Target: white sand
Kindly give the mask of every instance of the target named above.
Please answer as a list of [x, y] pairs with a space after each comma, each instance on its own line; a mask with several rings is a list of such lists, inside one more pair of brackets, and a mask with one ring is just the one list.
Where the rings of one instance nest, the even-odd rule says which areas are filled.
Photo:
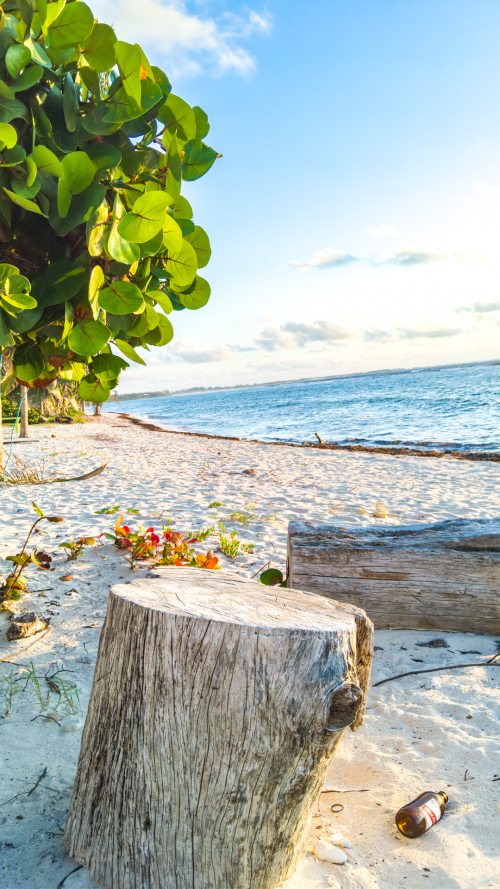
[[[61, 513], [67, 521], [59, 526], [43, 523], [34, 543], [54, 554], [55, 573], [30, 570], [33, 589], [53, 588], [42, 596], [33, 594], [21, 601], [21, 609], [52, 612], [52, 630], [27, 652], [12, 659], [22, 665], [33, 661], [38, 677], [63, 667], [74, 672], [61, 674], [77, 684], [80, 704], [75, 715], [61, 710], [59, 722], [36, 717], [41, 712], [32, 688], [15, 695], [11, 714], [0, 720], [0, 739], [3, 766], [0, 777], [0, 889], [53, 889], [76, 865], [67, 856], [61, 836], [75, 769], [109, 586], [132, 575], [123, 555], [112, 544], [87, 553], [76, 563], [67, 563], [57, 544], [70, 535], [97, 535], [114, 524], [113, 516], [95, 515], [96, 510], [113, 505], [140, 510], [140, 516], [128, 515], [128, 523], [161, 526], [169, 517], [175, 530], [192, 530], [240, 509], [254, 516], [247, 526], [224, 519], [225, 528], [255, 546], [255, 553], [221, 562], [249, 577], [268, 561], [285, 570], [287, 522], [296, 518], [345, 524], [426, 522], [458, 517], [495, 517], [500, 513], [499, 468], [493, 463], [332, 452], [210, 439], [145, 431], [109, 414], [98, 424], [31, 429], [32, 442], [15, 446], [15, 453], [33, 461], [42, 459], [68, 476], [82, 473], [105, 460], [111, 460], [104, 474], [87, 482], [4, 489], [0, 499], [1, 557], [17, 551], [32, 521], [32, 498], [48, 513]], [[309, 854], [300, 873], [287, 884], [292, 889], [317, 889], [331, 885], [349, 889], [376, 887], [419, 889], [425, 879], [441, 889], [481, 889], [500, 884], [500, 783], [493, 780], [499, 774], [500, 668], [486, 667], [407, 677], [373, 690], [364, 725], [356, 735], [346, 731], [325, 786], [364, 792], [322, 794], [312, 823], [312, 837], [326, 837], [326, 828], [338, 829], [353, 841], [346, 865], [324, 865]], [[497, 651], [493, 637], [406, 631], [377, 631], [373, 681], [408, 670], [482, 659], [471, 651], [491, 656]], [[445, 818], [419, 840], [405, 840], [394, 827], [394, 812], [423, 789], [446, 790], [450, 798]], [[12, 676], [18, 689], [24, 688], [27, 670], [12, 663], [1, 663], [0, 712], [5, 712], [6, 677]], [[84, 869], [67, 878], [63, 889], [96, 889]], [[23, 650], [34, 638], [11, 644], [1, 635], [0, 658]], [[384, 500], [388, 515], [384, 520], [373, 516], [378, 501]], [[419, 647], [439, 635], [449, 648]], [[36, 790], [26, 795], [46, 767], [48, 772]], [[227, 508], [207, 509], [213, 499], [225, 503]], [[339, 815], [329, 810], [334, 801], [345, 806]], [[0, 622], [2, 634], [9, 622], [2, 612]], [[74, 581], [59, 581], [69, 568]], [[51, 713], [58, 697], [52, 693]], [[11, 563], [1, 562], [6, 574]], [[206, 545], [216, 548], [215, 537]]]

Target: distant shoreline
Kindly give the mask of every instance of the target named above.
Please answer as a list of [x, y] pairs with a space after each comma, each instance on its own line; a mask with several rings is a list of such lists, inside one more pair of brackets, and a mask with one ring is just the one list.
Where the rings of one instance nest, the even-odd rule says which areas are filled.
[[429, 450], [390, 446], [382, 447], [360, 445], [338, 444], [326, 442], [318, 443], [311, 442], [297, 443], [285, 441], [266, 441], [255, 439], [242, 439], [232, 436], [226, 436], [197, 432], [167, 429], [133, 416], [127, 413], [107, 411], [105, 415], [115, 413], [119, 417], [151, 431], [156, 431], [169, 434], [180, 435], [225, 441], [241, 441], [251, 444], [259, 444], [297, 448], [311, 448], [321, 450], [358, 452], [391, 456], [406, 456], [439, 458], [448, 457], [459, 460], [464, 460], [476, 462], [500, 462], [500, 453], [484, 452], [466, 452], [450, 450]]
[[371, 377], [378, 375], [399, 375], [407, 373], [417, 373], [438, 371], [456, 368], [468, 368], [478, 366], [492, 366], [500, 364], [500, 359], [493, 359], [486, 361], [479, 361], [430, 366], [419, 366], [408, 368], [382, 369], [344, 374], [331, 375], [307, 378], [232, 385], [216, 387], [194, 387], [172, 391], [168, 390], [140, 393], [113, 393], [119, 401], [128, 401], [152, 398], [170, 397], [180, 395], [212, 393], [220, 391], [239, 390], [244, 389], [317, 382], [323, 382], [355, 378]]

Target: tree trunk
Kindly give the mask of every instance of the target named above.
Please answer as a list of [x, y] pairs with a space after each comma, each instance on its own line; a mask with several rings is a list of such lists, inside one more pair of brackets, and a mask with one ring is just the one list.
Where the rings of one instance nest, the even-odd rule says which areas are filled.
[[28, 391], [29, 391], [27, 387], [22, 386], [20, 387], [22, 403], [21, 401], [20, 420], [20, 438], [28, 438], [29, 435], [28, 430], [28, 412], [29, 408], [28, 397]]
[[97, 403], [96, 403], [94, 407], [94, 416], [100, 416], [101, 414], [101, 405]]
[[155, 581], [143, 579], [111, 588], [65, 835], [69, 855], [89, 869], [92, 879], [108, 889], [273, 889], [293, 874], [304, 853], [313, 805], [322, 787], [327, 768], [346, 726], [356, 729], [362, 720], [373, 646], [373, 628], [363, 611], [313, 595], [244, 581], [230, 574], [186, 568], [164, 569]]
[[[5, 453], [3, 445], [3, 428], [2, 415], [1, 392], [1, 385], [0, 388], [0, 430], [1, 434], [0, 445], [0, 485], [3, 480], [4, 467], [5, 463]], [[0, 378], [1, 376], [1, 364], [0, 366]]]

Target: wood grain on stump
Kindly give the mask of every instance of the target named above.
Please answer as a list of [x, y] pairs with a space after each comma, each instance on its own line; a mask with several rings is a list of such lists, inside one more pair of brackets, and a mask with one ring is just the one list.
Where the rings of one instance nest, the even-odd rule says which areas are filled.
[[361, 610], [313, 595], [244, 581], [232, 575], [184, 568], [165, 569], [158, 580], [141, 580], [111, 588], [65, 835], [69, 855], [89, 869], [92, 879], [108, 889], [274, 889], [293, 873], [304, 852], [313, 805], [322, 787], [325, 773], [345, 728], [360, 726], [368, 686], [373, 645], [373, 627]]

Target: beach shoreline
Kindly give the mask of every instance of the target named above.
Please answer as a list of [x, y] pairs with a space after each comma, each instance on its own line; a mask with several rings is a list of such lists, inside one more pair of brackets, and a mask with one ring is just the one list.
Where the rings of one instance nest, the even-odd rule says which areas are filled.
[[312, 448], [318, 450], [324, 450], [357, 452], [377, 454], [392, 456], [408, 456], [441, 458], [445, 457], [463, 460], [486, 462], [500, 462], [500, 453], [488, 452], [466, 452], [451, 450], [429, 450], [390, 446], [382, 447], [342, 444], [327, 442], [310, 442], [266, 441], [258, 439], [243, 439], [233, 436], [223, 436], [185, 430], [173, 430], [162, 427], [128, 413], [120, 412], [118, 416], [151, 431], [158, 431], [176, 435], [189, 435], [194, 437], [227, 441], [242, 441], [255, 444], [279, 446], [297, 448]]
[[[110, 586], [151, 573], [148, 564], [132, 573], [124, 553], [100, 535], [111, 530], [119, 514], [128, 525], [188, 531], [211, 527], [214, 531], [196, 550], [213, 549], [223, 568], [250, 579], [269, 563], [285, 572], [288, 521], [329, 522], [347, 527], [416, 524], [459, 518], [498, 518], [500, 505], [497, 467], [491, 463], [309, 448], [277, 448], [272, 444], [153, 430], [116, 413], [108, 412], [83, 424], [32, 427], [22, 457], [73, 478], [109, 461], [103, 474], [87, 480], [51, 485], [5, 486], [0, 503], [0, 569], [7, 575], [12, 563], [3, 560], [19, 550], [35, 517], [32, 500], [46, 513], [64, 516], [62, 524], [41, 523], [33, 545], [51, 554], [53, 571], [28, 570], [31, 593], [18, 603], [21, 609], [51, 618], [49, 633], [17, 642], [5, 640], [10, 616], [0, 611], [0, 661], [0, 700], [4, 769], [0, 775], [1, 889], [53, 889], [65, 876], [64, 889], [98, 889], [84, 868], [68, 876], [75, 866], [64, 849], [62, 832], [74, 776]], [[285, 889], [401, 889], [418, 889], [426, 877], [439, 889], [486, 889], [498, 884], [500, 869], [497, 838], [500, 824], [500, 783], [497, 779], [500, 669], [492, 665], [447, 671], [446, 667], [470, 658], [481, 664], [497, 652], [497, 640], [492, 636], [409, 630], [376, 630], [372, 683], [414, 669], [446, 668], [438, 673], [405, 677], [371, 689], [364, 725], [357, 733], [346, 732], [330, 768], [325, 787], [335, 789], [320, 795], [312, 822], [311, 842], [303, 865]], [[445, 790], [451, 798], [444, 819], [417, 841], [399, 835], [393, 820], [396, 809], [425, 789]], [[44, 690], [45, 676], [58, 672], [77, 686], [74, 714], [52, 694], [43, 712], [28, 676], [32, 664]], [[345, 865], [328, 865], [311, 855], [314, 837], [326, 838], [329, 828], [343, 832], [353, 843]], [[68, 562], [61, 543], [79, 535], [92, 535], [103, 544], [87, 548], [77, 562]], [[242, 546], [234, 560], [219, 550], [220, 536], [234, 533]], [[7, 714], [9, 681], [18, 691]], [[330, 807], [337, 802], [344, 808], [336, 815]], [[429, 646], [438, 637], [443, 644]]]

